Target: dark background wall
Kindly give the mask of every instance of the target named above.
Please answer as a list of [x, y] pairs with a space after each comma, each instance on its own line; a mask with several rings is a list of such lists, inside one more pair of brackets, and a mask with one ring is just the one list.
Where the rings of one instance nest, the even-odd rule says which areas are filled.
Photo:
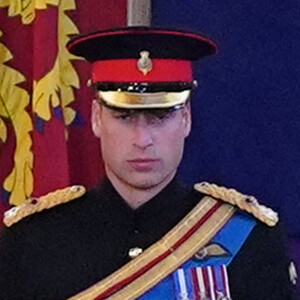
[[152, 7], [153, 15], [152, 24], [157, 26], [172, 27], [192, 30], [203, 33], [214, 40], [219, 44], [219, 54], [196, 64], [195, 74], [199, 82], [199, 88], [193, 98], [193, 131], [187, 142], [186, 153], [181, 169], [181, 175], [184, 181], [191, 183], [196, 181], [207, 180], [238, 189], [243, 192], [255, 195], [260, 201], [279, 211], [291, 237], [300, 237], [300, 72], [300, 0], [281, 1], [277, 0], [255, 1], [251, 0], [237, 1], [171, 0], [165, 1], [153, 0]]

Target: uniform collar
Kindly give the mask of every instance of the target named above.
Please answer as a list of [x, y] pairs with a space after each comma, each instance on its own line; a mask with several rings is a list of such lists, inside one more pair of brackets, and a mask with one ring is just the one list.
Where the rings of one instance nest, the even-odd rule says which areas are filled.
[[180, 184], [176, 176], [166, 187], [155, 196], [137, 209], [133, 210], [118, 193], [112, 185], [108, 178], [105, 178], [102, 183], [100, 189], [100, 194], [105, 195], [105, 206], [107, 206], [112, 216], [118, 215], [118, 222], [124, 222], [129, 227], [133, 226], [137, 231], [144, 232], [152, 232], [154, 235], [156, 231], [161, 233], [162, 231], [166, 232], [179, 222], [196, 204], [202, 197], [196, 194], [193, 189]]

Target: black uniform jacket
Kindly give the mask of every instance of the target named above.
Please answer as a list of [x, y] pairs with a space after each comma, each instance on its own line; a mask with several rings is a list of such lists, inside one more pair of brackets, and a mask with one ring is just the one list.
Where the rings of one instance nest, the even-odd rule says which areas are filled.
[[[138, 246], [144, 249], [148, 247], [160, 238], [182, 219], [201, 199], [203, 195], [191, 189], [179, 185], [175, 179], [167, 187], [151, 200], [137, 209], [133, 211], [113, 188], [107, 178], [102, 185], [96, 189], [88, 191], [84, 196], [70, 202], [28, 217], [9, 228], [4, 228], [0, 243], [0, 300], [6, 300], [25, 299], [29, 300], [40, 299], [51, 299], [56, 300], [65, 299], [85, 289], [114, 271], [129, 261], [128, 252], [130, 248]], [[256, 226], [229, 267], [229, 283], [233, 300], [286, 300], [293, 299], [291, 285], [288, 275], [288, 264], [279, 227], [270, 228], [258, 222]]]

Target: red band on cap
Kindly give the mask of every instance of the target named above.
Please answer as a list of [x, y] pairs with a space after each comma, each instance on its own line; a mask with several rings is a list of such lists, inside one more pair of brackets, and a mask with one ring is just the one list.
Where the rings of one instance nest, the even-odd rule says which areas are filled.
[[172, 82], [181, 81], [188, 82], [193, 80], [191, 61], [171, 59], [151, 59], [152, 63], [152, 69], [145, 75], [138, 69], [137, 65], [138, 59], [115, 59], [113, 60], [105, 60], [97, 61], [92, 63], [92, 79], [94, 83], [99, 82]]

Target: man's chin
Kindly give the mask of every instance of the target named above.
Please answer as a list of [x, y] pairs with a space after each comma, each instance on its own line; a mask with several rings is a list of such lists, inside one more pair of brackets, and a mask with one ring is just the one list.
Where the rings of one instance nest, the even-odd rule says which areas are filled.
[[106, 173], [108, 177], [112, 182], [116, 184], [118, 183], [127, 188], [147, 191], [145, 190], [155, 189], [160, 190], [164, 188], [172, 179], [175, 176], [176, 170], [172, 170], [171, 172], [166, 172], [162, 174], [162, 173], [158, 171], [148, 172], [131, 172], [118, 172], [114, 172], [113, 169], [106, 167]]
[[140, 176], [140, 178], [130, 178], [130, 180], [126, 180], [130, 186], [131, 186], [137, 189], [144, 190], [156, 188], [160, 186], [163, 188], [164, 188], [164, 186], [168, 184], [170, 180], [173, 176], [171, 177], [170, 175], [164, 176], [160, 176], [157, 175], [153, 176]]

